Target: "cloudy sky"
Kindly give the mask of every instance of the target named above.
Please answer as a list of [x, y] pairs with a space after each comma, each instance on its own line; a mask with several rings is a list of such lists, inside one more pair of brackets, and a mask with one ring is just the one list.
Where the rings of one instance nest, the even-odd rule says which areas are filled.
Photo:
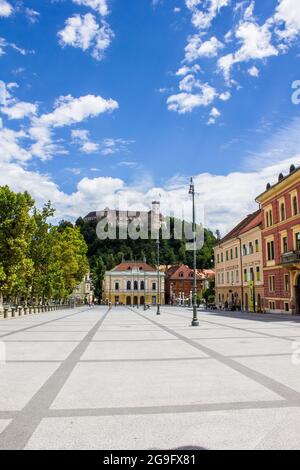
[[199, 214], [204, 209], [205, 225], [214, 230], [218, 227], [223, 233], [242, 217], [257, 207], [253, 199], [263, 191], [267, 182], [275, 182], [280, 171], [286, 171], [292, 162], [300, 164], [300, 105], [292, 103], [292, 84], [300, 78], [300, 0], [0, 0], [0, 184], [8, 184], [15, 190], [29, 190], [40, 204], [49, 198], [57, 208], [57, 217], [73, 219], [90, 211], [127, 203], [134, 208], [147, 208], [153, 198], [161, 197], [163, 209], [189, 207], [187, 191], [190, 175], [195, 177]]

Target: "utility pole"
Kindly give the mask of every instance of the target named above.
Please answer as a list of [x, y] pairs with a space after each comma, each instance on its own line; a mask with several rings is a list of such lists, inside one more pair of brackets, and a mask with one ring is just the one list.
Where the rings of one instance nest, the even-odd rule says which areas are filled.
[[196, 253], [196, 232], [195, 209], [195, 189], [193, 179], [191, 177], [190, 184], [189, 194], [192, 195], [192, 201], [193, 223], [193, 266], [193, 317], [191, 325], [194, 326], [199, 326], [199, 323], [197, 315], [197, 284]]

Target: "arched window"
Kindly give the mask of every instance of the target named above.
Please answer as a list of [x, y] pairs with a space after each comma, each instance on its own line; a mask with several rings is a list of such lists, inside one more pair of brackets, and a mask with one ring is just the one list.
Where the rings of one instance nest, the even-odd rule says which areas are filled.
[[131, 290], [131, 281], [127, 281], [127, 290]]
[[145, 288], [145, 282], [143, 281], [141, 281], [140, 288], [142, 290], [146, 289]]
[[138, 282], [136, 281], [134, 281], [134, 290], [138, 290]]
[[269, 227], [269, 213], [267, 210], [266, 215], [266, 226]]
[[298, 213], [298, 200], [297, 196], [294, 196], [293, 199], [293, 215], [297, 215]]

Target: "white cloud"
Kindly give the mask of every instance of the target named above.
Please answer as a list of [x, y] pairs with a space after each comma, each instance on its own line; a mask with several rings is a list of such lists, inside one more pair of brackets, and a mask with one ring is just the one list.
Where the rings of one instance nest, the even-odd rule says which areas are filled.
[[168, 110], [177, 112], [180, 114], [184, 114], [192, 111], [194, 108], [202, 106], [207, 106], [213, 102], [217, 95], [216, 90], [212, 87], [206, 83], [201, 86], [201, 92], [196, 94], [188, 93], [184, 93], [184, 92], [170, 96], [167, 100]]
[[300, 32], [300, 4], [298, 0], [279, 0], [279, 4], [276, 9], [274, 17], [275, 21], [284, 27], [277, 30], [278, 36], [285, 39], [294, 39]]
[[234, 53], [230, 53], [222, 57], [218, 61], [218, 65], [224, 74], [226, 80], [230, 80], [230, 73], [233, 65], [240, 62], [246, 62], [250, 60], [261, 60], [269, 57], [278, 55], [278, 50], [272, 45], [271, 40], [270, 23], [268, 22], [261, 26], [253, 22], [243, 22], [238, 27], [235, 33], [236, 38], [242, 43], [241, 47]]
[[6, 17], [10, 16], [13, 12], [13, 8], [11, 4], [6, 0], [0, 0], [0, 17]]
[[226, 92], [222, 92], [219, 96], [219, 98], [223, 101], [228, 101], [231, 97], [231, 93], [228, 91], [224, 91]]
[[76, 14], [66, 20], [65, 27], [64, 29], [58, 32], [59, 41], [62, 46], [71, 46], [82, 49], [84, 51], [89, 51], [94, 59], [100, 60], [104, 57], [104, 52], [109, 46], [114, 36], [114, 34], [109, 25], [104, 21], [97, 23], [95, 16], [89, 13], [83, 16]]
[[209, 5], [207, 10], [203, 11], [196, 8], [200, 2], [191, 0], [190, 2], [186, 2], [188, 8], [193, 11], [192, 20], [193, 25], [197, 28], [201, 30], [205, 30], [210, 27], [213, 20], [217, 15], [222, 8], [227, 6], [230, 4], [230, 0], [209, 0]]
[[88, 153], [86, 154], [93, 153], [99, 151], [99, 144], [91, 141], [90, 138], [89, 131], [87, 130], [72, 130], [72, 135], [73, 143], [79, 145], [80, 149], [83, 153]]
[[0, 162], [10, 162], [14, 160], [23, 163], [27, 161], [31, 158], [31, 154], [26, 150], [22, 146], [20, 142], [25, 138], [26, 138], [26, 134], [23, 130], [19, 131], [15, 131], [11, 129], [0, 127]]
[[213, 57], [217, 56], [219, 50], [225, 46], [214, 36], [208, 40], [203, 42], [200, 35], [196, 34], [188, 38], [188, 43], [185, 49], [185, 60], [188, 62], [192, 62], [196, 60], [201, 57]]
[[207, 123], [208, 125], [212, 125], [215, 124], [216, 121], [221, 115], [220, 111], [215, 107], [213, 107], [210, 113], [208, 122]]
[[188, 74], [189, 73], [196, 73], [200, 71], [201, 70], [199, 65], [197, 64], [194, 65], [190, 67], [188, 66], [183, 66], [178, 69], [176, 73], [177, 76], [183, 76]]
[[[185, 216], [189, 219], [191, 215], [190, 211], [191, 205], [187, 189], [189, 177], [175, 177], [169, 180], [162, 188], [149, 183], [146, 188], [126, 184], [122, 179], [109, 177], [87, 178], [81, 179], [77, 185], [76, 191], [71, 194], [65, 193], [46, 175], [26, 170], [19, 165], [10, 163], [1, 163], [0, 180], [0, 185], [8, 184], [14, 191], [21, 191], [28, 190], [40, 205], [50, 199], [57, 209], [56, 216], [58, 220], [63, 219], [75, 219], [86, 214], [92, 210], [100, 210], [105, 207], [116, 208], [119, 201], [124, 204], [127, 199], [129, 207], [137, 209], [150, 207], [153, 197], [159, 193], [161, 196], [162, 212], [168, 215], [170, 210], [180, 214], [184, 207]], [[287, 173], [291, 163], [300, 163], [300, 155], [279, 162], [278, 164], [266, 166], [257, 171], [235, 172], [222, 175], [217, 175], [210, 173], [201, 173], [195, 176], [195, 186], [199, 203], [204, 206], [204, 225], [214, 230], [219, 229], [223, 235], [245, 216], [258, 208], [255, 199], [260, 193], [264, 191], [267, 183], [275, 183], [280, 172]]]
[[25, 11], [25, 13], [29, 21], [29, 22], [33, 24], [37, 22], [40, 15], [40, 13], [30, 8], [26, 8]]
[[101, 15], [104, 16], [108, 15], [109, 11], [108, 9], [107, 0], [73, 0], [74, 3], [78, 5], [83, 5], [92, 9], [96, 11]]
[[103, 113], [112, 111], [118, 108], [118, 103], [114, 100], [110, 99], [106, 100], [100, 96], [88, 95], [78, 98], [74, 98], [70, 95], [60, 97], [56, 102], [54, 111], [51, 113], [42, 115], [38, 118], [38, 122], [43, 125], [55, 127], [61, 127], [70, 125], [81, 122], [91, 117], [96, 117]]
[[32, 103], [19, 101], [11, 106], [7, 107], [3, 107], [1, 108], [1, 112], [7, 115], [9, 119], [23, 119], [26, 117], [31, 116], [36, 114], [37, 110], [37, 105]]
[[259, 70], [256, 66], [252, 66], [252, 67], [248, 69], [248, 72], [250, 76], [254, 77], [258, 77], [259, 75]]

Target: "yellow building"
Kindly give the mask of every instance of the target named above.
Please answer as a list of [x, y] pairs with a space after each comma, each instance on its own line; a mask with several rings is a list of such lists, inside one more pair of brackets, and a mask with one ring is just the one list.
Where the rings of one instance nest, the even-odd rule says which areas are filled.
[[158, 273], [156, 269], [149, 265], [143, 262], [129, 262], [125, 262], [118, 265], [110, 271], [106, 271], [104, 278], [102, 299], [104, 303], [116, 305], [157, 305], [159, 296], [161, 305], [165, 303], [165, 274], [161, 271], [158, 278]]
[[214, 250], [216, 271], [215, 281], [216, 297], [216, 303], [219, 308], [228, 308], [233, 310], [258, 311], [262, 310], [264, 290], [263, 281], [263, 256], [261, 234], [262, 215], [260, 209], [244, 219], [222, 239], [218, 243]]
[[87, 273], [84, 277], [81, 283], [75, 288], [73, 292], [70, 296], [69, 298], [71, 302], [77, 305], [81, 305], [88, 304], [92, 303], [94, 300], [94, 290], [92, 281], [89, 273]]

